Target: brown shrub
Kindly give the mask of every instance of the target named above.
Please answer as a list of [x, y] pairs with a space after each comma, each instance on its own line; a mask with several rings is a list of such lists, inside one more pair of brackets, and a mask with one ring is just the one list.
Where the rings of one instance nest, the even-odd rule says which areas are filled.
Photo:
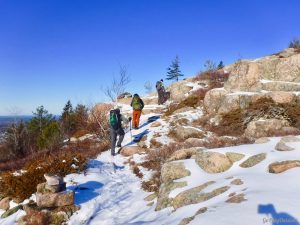
[[142, 178], [143, 178], [143, 175], [137, 165], [134, 165], [132, 168], [133, 172], [137, 177]]
[[88, 129], [92, 132], [98, 135], [102, 139], [109, 140], [109, 122], [108, 124], [109, 111], [114, 107], [110, 104], [102, 103], [96, 105], [91, 109], [88, 124]]
[[150, 141], [150, 148], [158, 148], [162, 146], [162, 143], [158, 142], [155, 138], [152, 138]]
[[84, 129], [79, 129], [81, 130], [77, 130], [73, 135], [73, 137], [78, 138], [79, 138], [89, 133], [89, 131]]
[[226, 82], [227, 81], [229, 77], [229, 73], [226, 73], [222, 70], [212, 70], [210, 71], [201, 72], [194, 78], [194, 82], [195, 81], [209, 80], [211, 85], [222, 86], [220, 87], [224, 86], [224, 82]]
[[207, 114], [193, 123], [196, 125], [199, 125], [207, 130], [215, 133], [220, 136], [239, 136], [243, 134], [249, 122], [257, 120], [261, 118], [266, 119], [284, 119], [289, 121], [290, 125], [300, 129], [300, 105], [296, 104], [278, 103], [274, 102], [271, 98], [261, 98], [256, 101], [251, 103], [247, 108], [242, 110], [240, 109], [234, 110], [228, 113], [219, 115], [222, 116], [218, 124], [213, 124], [209, 121], [212, 115]]
[[21, 201], [31, 196], [32, 193], [36, 192], [36, 188], [37, 184], [44, 182], [44, 173], [51, 173], [58, 174], [62, 176], [72, 173], [76, 173], [84, 170], [88, 159], [94, 157], [102, 151], [107, 149], [107, 145], [103, 144], [98, 145], [93, 147], [85, 142], [74, 144], [66, 148], [51, 152], [49, 151], [42, 154], [37, 155], [34, 157], [29, 158], [20, 164], [25, 164], [22, 170], [26, 171], [18, 176], [16, 176], [10, 171], [3, 172], [1, 175], [0, 186], [0, 193], [5, 196], [9, 196], [17, 200]]
[[154, 192], [158, 193], [160, 185], [161, 185], [160, 178], [160, 171], [158, 171], [154, 173], [149, 181], [144, 181], [142, 182], [142, 186], [143, 190], [147, 191], [148, 192]]
[[199, 95], [193, 93], [190, 95], [184, 100], [179, 103], [175, 103], [171, 104], [165, 113], [165, 116], [169, 116], [173, 114], [176, 110], [186, 107], [190, 107], [197, 108], [195, 107], [199, 106], [200, 100], [203, 100], [202, 96], [197, 96]]
[[244, 136], [232, 137], [221, 137], [211, 136], [213, 137], [209, 137], [203, 144], [203, 146], [209, 149], [216, 148], [227, 147], [240, 145], [245, 144], [251, 144], [255, 142]]

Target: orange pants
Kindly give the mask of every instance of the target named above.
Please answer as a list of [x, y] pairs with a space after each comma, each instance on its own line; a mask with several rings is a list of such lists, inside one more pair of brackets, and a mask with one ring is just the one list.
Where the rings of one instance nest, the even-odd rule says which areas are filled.
[[133, 110], [133, 114], [132, 125], [133, 128], [138, 128], [139, 126], [139, 124], [141, 113], [143, 111], [139, 110]]

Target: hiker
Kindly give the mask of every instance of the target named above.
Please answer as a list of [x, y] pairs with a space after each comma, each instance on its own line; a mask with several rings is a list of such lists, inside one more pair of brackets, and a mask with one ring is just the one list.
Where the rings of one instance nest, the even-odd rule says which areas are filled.
[[158, 105], [160, 105], [164, 103], [164, 96], [165, 90], [163, 82], [163, 79], [159, 80], [161, 81], [157, 81], [156, 85], [156, 89], [158, 94]]
[[[110, 111], [109, 122], [110, 126], [111, 144], [111, 155], [114, 156], [116, 155], [115, 150], [116, 144], [117, 142], [117, 147], [121, 148], [121, 144], [124, 138], [125, 134], [125, 132], [122, 126], [122, 122], [126, 124], [127, 124], [131, 121], [131, 117], [128, 118], [128, 119], [121, 114], [119, 108], [118, 108]], [[119, 134], [118, 143], [117, 141], [117, 137]]]
[[131, 107], [133, 108], [132, 127], [134, 129], [138, 129], [140, 120], [140, 115], [141, 117], [142, 110], [144, 107], [144, 103], [142, 99], [140, 98], [138, 94], [134, 94], [133, 98], [131, 102]]

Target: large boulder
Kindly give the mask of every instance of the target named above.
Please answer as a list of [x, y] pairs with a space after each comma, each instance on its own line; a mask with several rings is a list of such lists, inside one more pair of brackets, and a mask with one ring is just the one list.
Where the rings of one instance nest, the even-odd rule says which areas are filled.
[[156, 210], [160, 210], [167, 207], [171, 204], [172, 200], [169, 196], [170, 192], [175, 189], [187, 186], [187, 182], [178, 182], [174, 181], [174, 180], [185, 177], [190, 175], [190, 171], [186, 169], [183, 163], [181, 162], [168, 162], [163, 165], [161, 171], [161, 185], [159, 189], [158, 197], [157, 201]]
[[190, 158], [194, 155], [195, 155], [199, 152], [204, 150], [205, 148], [200, 147], [196, 148], [198, 147], [192, 147], [194, 148], [183, 149], [176, 151], [172, 154], [168, 160], [169, 161], [173, 161], [186, 159]]
[[267, 94], [266, 93], [266, 97], [270, 97], [275, 103], [290, 104], [296, 103], [297, 99], [297, 98], [296, 94], [290, 92], [280, 91], [274, 91]]
[[167, 183], [176, 179], [182, 178], [190, 175], [190, 171], [186, 169], [183, 163], [184, 162], [168, 162], [170, 163], [166, 163], [162, 166], [161, 173], [161, 179], [162, 183]]
[[245, 131], [245, 136], [251, 138], [255, 138], [275, 136], [284, 132], [286, 134], [293, 134], [300, 131], [296, 128], [294, 128], [290, 126], [288, 121], [284, 120], [274, 119], [263, 119], [265, 120], [261, 120], [251, 121], [247, 126], [247, 127]]
[[196, 163], [205, 171], [209, 173], [218, 173], [223, 172], [229, 169], [233, 164], [233, 162], [225, 155], [221, 153], [215, 152], [201, 152], [196, 155]]
[[122, 146], [121, 152], [120, 150], [121, 155], [126, 156], [126, 157], [131, 156], [135, 154], [140, 154], [145, 152], [145, 149], [139, 146], [124, 146], [123, 148]]
[[169, 86], [168, 91], [170, 91], [171, 96], [170, 96], [173, 101], [179, 102], [185, 99], [188, 94], [192, 89], [192, 87], [187, 85], [189, 82], [185, 80], [182, 81], [176, 82]]
[[276, 162], [269, 165], [269, 172], [272, 173], [281, 173], [293, 168], [300, 167], [300, 160], [286, 160], [288, 161]]
[[266, 153], [259, 153], [261, 154], [257, 154], [250, 157], [246, 160], [240, 164], [240, 167], [245, 168], [249, 168], [254, 166], [258, 164], [263, 161], [266, 157]]
[[0, 202], [0, 209], [5, 210], [5, 211], [9, 209], [10, 208], [10, 204], [11, 198], [7, 197], [3, 198]]
[[204, 144], [204, 141], [202, 139], [198, 138], [189, 138], [185, 140], [184, 143], [186, 146], [196, 147], [201, 146], [205, 145]]
[[172, 202], [172, 206], [176, 209], [177, 209], [184, 206], [192, 204], [198, 204], [198, 203], [206, 201], [229, 190], [230, 187], [226, 186], [219, 188], [215, 189], [212, 191], [206, 193], [202, 191], [210, 185], [215, 183], [211, 181], [204, 184], [194, 188], [182, 192], [175, 197]]
[[64, 206], [71, 205], [75, 204], [74, 203], [74, 192], [72, 191], [62, 191], [64, 192], [54, 193], [41, 193], [37, 192], [36, 195], [36, 201], [38, 206], [43, 208], [43, 207], [47, 208]]
[[208, 114], [209, 113], [217, 113], [219, 109], [221, 104], [223, 101], [225, 97], [228, 92], [223, 88], [215, 88], [217, 89], [213, 89], [207, 92], [204, 98], [204, 107]]
[[278, 151], [290, 151], [294, 150], [294, 148], [287, 145], [286, 144], [284, 141], [280, 141], [276, 144], [275, 149]]
[[202, 138], [204, 136], [204, 132], [202, 130], [191, 127], [180, 126], [178, 125], [173, 129], [171, 130], [170, 135], [172, 136], [179, 141], [184, 141], [189, 138]]
[[[259, 91], [263, 90], [276, 91], [296, 91], [300, 86], [297, 82], [300, 82], [299, 72], [300, 56], [299, 52], [295, 51], [295, 49], [286, 49], [286, 50], [278, 54], [261, 58], [256, 60], [243, 60], [239, 61], [232, 65], [227, 66], [225, 69], [231, 74], [228, 80], [224, 86], [226, 90], [235, 91]], [[295, 82], [297, 83], [290, 83]]]

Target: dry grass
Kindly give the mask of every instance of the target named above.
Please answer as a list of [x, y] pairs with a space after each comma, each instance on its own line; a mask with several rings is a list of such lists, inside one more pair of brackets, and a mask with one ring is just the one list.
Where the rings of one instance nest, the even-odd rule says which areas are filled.
[[212, 70], [214, 71], [210, 71], [200, 72], [194, 79], [194, 81], [198, 81], [209, 80], [211, 85], [218, 86], [222, 87], [224, 84], [228, 79], [230, 74], [228, 73], [226, 73], [222, 70]]
[[191, 94], [191, 95], [186, 98], [186, 99], [179, 103], [172, 103], [169, 107], [167, 111], [165, 112], [165, 116], [169, 116], [173, 114], [176, 110], [187, 107], [191, 107], [196, 108], [198, 105], [199, 107], [200, 100], [204, 100], [203, 99], [202, 97], [197, 95], [198, 94]]

